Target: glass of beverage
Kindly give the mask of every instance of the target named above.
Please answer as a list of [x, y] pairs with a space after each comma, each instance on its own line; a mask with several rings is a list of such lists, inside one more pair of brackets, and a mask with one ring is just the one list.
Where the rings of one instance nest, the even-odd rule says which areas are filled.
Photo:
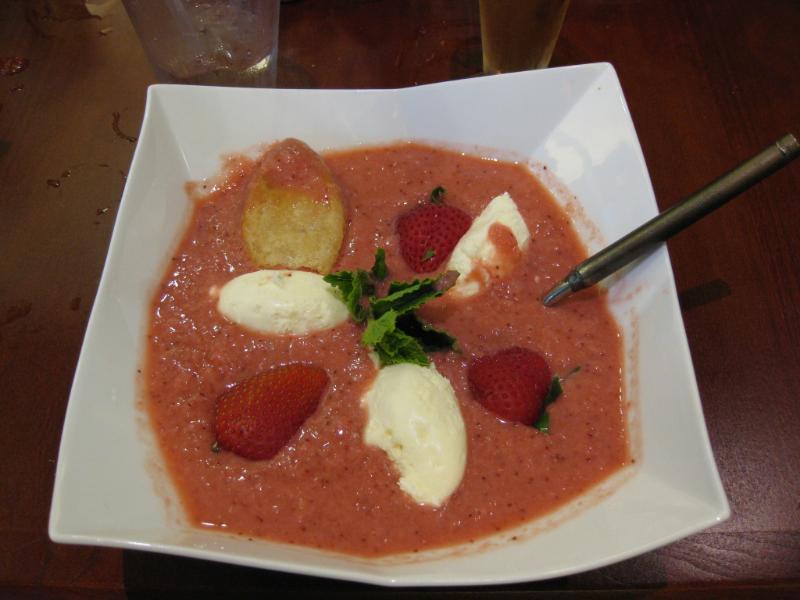
[[484, 72], [492, 74], [548, 67], [570, 0], [480, 0], [480, 16]]
[[251, 86], [266, 87], [275, 86], [279, 13], [280, 0], [123, 0], [127, 12], [160, 81], [178, 83], [231, 86]]

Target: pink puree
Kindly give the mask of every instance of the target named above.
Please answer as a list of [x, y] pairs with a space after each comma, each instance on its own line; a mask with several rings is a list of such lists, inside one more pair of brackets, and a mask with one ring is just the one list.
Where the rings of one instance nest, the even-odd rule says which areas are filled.
[[[491, 198], [508, 190], [520, 208], [534, 239], [515, 270], [481, 296], [457, 303], [442, 298], [423, 310], [423, 315], [456, 336], [462, 351], [434, 355], [436, 366], [454, 385], [468, 432], [468, 461], [463, 482], [448, 502], [439, 509], [419, 507], [397, 488], [395, 471], [382, 451], [364, 446], [360, 435], [366, 419], [358, 400], [376, 372], [359, 340], [360, 328], [348, 322], [332, 330], [303, 337], [257, 336], [229, 323], [216, 312], [208, 288], [255, 269], [245, 255], [239, 231], [244, 191], [253, 166], [245, 161], [230, 172], [225, 187], [197, 200], [195, 213], [155, 296], [149, 338], [147, 384], [149, 412], [164, 455], [192, 522], [240, 534], [364, 555], [395, 553], [471, 541], [549, 512], [614, 472], [629, 460], [621, 387], [621, 341], [603, 296], [581, 295], [554, 309], [545, 309], [536, 299], [585, 254], [568, 219], [535, 178], [522, 166], [470, 157], [415, 144], [400, 145], [332, 154], [325, 158], [347, 199], [350, 221], [338, 268], [371, 267], [375, 246], [385, 247], [392, 279], [413, 278], [401, 258], [393, 231], [396, 216], [425, 199], [437, 184], [447, 188], [446, 200], [476, 217]], [[294, 361], [314, 363], [327, 368], [333, 387], [298, 435], [272, 461], [250, 461], [226, 452], [212, 453], [214, 400], [224, 389], [273, 365]], [[551, 435], [500, 421], [474, 401], [466, 383], [466, 365], [470, 359], [514, 344], [542, 351], [556, 374], [582, 367], [565, 385], [565, 393], [551, 408]]]

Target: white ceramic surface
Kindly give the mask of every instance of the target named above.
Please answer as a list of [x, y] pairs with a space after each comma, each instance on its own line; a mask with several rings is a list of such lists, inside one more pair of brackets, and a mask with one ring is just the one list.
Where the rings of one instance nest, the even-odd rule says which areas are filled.
[[[726, 519], [729, 510], [710, 449], [667, 253], [663, 248], [619, 277], [608, 296], [625, 337], [633, 451], [638, 464], [551, 518], [475, 547], [378, 560], [368, 560], [261, 541], [250, 541], [189, 527], [165, 475], [144, 415], [137, 404], [136, 370], [140, 363], [149, 298], [191, 209], [183, 185], [218, 173], [222, 154], [247, 150], [276, 139], [296, 136], [319, 150], [412, 139], [433, 141], [465, 149], [492, 149], [527, 162], [541, 174], [576, 222], [590, 250], [596, 250], [656, 214], [656, 205], [642, 154], [616, 74], [609, 64], [597, 64], [480, 78], [398, 90], [327, 91], [153, 86], [149, 90], [144, 121], [74, 379], [63, 432], [50, 519], [50, 536], [57, 542], [135, 548], [287, 571], [390, 585], [446, 585], [495, 583], [542, 579], [602, 566], [661, 546]], [[515, 532], [522, 540], [506, 541]]]

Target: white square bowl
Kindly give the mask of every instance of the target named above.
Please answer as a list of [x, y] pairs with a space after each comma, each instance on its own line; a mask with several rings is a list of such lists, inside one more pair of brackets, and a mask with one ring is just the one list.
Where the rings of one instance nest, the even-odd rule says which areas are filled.
[[[264, 541], [250, 541], [196, 528], [186, 522], [169, 480], [165, 477], [147, 419], [138, 402], [137, 369], [142, 358], [150, 297], [192, 208], [184, 193], [185, 182], [215, 175], [223, 154], [245, 151], [272, 140], [296, 136], [319, 150], [387, 143], [403, 139], [427, 140], [461, 148], [491, 148], [529, 163], [575, 220], [589, 250], [594, 252], [656, 214], [657, 208], [638, 140], [616, 74], [609, 64], [595, 64], [443, 83], [406, 89], [334, 91], [218, 88], [162, 85], [150, 87], [144, 121], [73, 383], [62, 437], [50, 519], [50, 537], [57, 542], [142, 549], [299, 573], [389, 585], [456, 585], [501, 583], [551, 578], [601, 566], [656, 548], [726, 519], [729, 510], [710, 449], [666, 248], [662, 248], [617, 278], [608, 299], [624, 335], [632, 453], [638, 462], [590, 494], [548, 518], [489, 541], [479, 550], [457, 549], [373, 560]], [[505, 541], [514, 532], [528, 535], [513, 543]]]

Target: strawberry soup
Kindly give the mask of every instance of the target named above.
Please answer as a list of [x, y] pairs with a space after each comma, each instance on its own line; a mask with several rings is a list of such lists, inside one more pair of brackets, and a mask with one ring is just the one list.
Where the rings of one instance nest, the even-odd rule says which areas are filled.
[[[362, 441], [366, 417], [359, 400], [378, 372], [360, 340], [363, 328], [349, 320], [329, 330], [301, 336], [274, 336], [252, 333], [226, 320], [216, 309], [213, 291], [234, 277], [257, 269], [247, 257], [241, 235], [242, 210], [253, 164], [245, 159], [230, 168], [225, 185], [195, 199], [195, 208], [184, 237], [176, 249], [154, 297], [147, 341], [145, 392], [152, 425], [189, 519], [200, 527], [366, 556], [415, 551], [472, 541], [544, 515], [591, 488], [630, 461], [622, 390], [622, 359], [620, 333], [602, 294], [579, 294], [556, 308], [544, 308], [538, 298], [586, 254], [565, 214], [528, 170], [517, 164], [478, 158], [414, 143], [332, 153], [324, 157], [343, 193], [349, 222], [337, 269], [370, 268], [376, 247], [384, 247], [391, 280], [418, 278], [403, 261], [395, 231], [397, 218], [427, 198], [437, 185], [447, 189], [447, 202], [475, 218], [493, 197], [508, 191], [530, 229], [531, 240], [513, 271], [497, 278], [487, 291], [468, 299], [438, 298], [422, 308], [419, 315], [457, 337], [458, 350], [431, 354], [436, 369], [452, 383], [467, 430], [467, 464], [462, 482], [445, 504], [437, 508], [418, 505], [397, 486], [398, 475], [387, 455]], [[270, 460], [250, 460], [213, 448], [215, 400], [235, 384], [271, 367], [291, 362], [309, 363], [326, 369], [331, 383], [318, 408], [286, 446]], [[475, 401], [467, 380], [467, 366], [474, 358], [514, 345], [541, 352], [554, 374], [566, 374], [578, 366], [581, 370], [564, 383], [564, 394], [549, 407], [550, 434], [525, 425], [503, 422]]]

